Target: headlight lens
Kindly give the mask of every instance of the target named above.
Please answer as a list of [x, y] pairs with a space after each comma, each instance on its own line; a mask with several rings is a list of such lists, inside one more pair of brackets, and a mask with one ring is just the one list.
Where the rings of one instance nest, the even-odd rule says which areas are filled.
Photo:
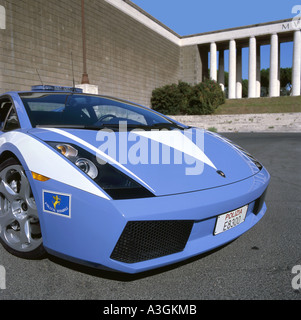
[[77, 167], [78, 167], [89, 176], [94, 180], [98, 175], [98, 171], [94, 163], [87, 159], [81, 158], [75, 162], [75, 163]]
[[257, 159], [244, 149], [236, 144], [232, 141], [224, 137], [221, 137], [221, 139], [222, 139], [237, 149], [241, 152], [253, 162], [261, 172], [262, 168], [263, 170], [263, 166]]
[[263, 170], [263, 165], [253, 156], [251, 154], [241, 147], [235, 144], [233, 145], [238, 149], [253, 162], [261, 172], [262, 168]]
[[67, 144], [59, 144], [55, 146], [64, 156], [68, 158], [77, 157], [78, 153], [78, 150], [77, 150], [71, 146]]
[[52, 142], [48, 142], [49, 145], [59, 152], [86, 174], [109, 195], [116, 200], [145, 198], [154, 197], [154, 194], [126, 175], [108, 163], [101, 164], [97, 161], [96, 156], [81, 148], [75, 145]]

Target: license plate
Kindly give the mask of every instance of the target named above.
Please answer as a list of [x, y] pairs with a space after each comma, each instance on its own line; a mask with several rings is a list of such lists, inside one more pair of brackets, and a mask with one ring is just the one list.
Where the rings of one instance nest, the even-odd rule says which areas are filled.
[[248, 206], [246, 206], [241, 208], [225, 214], [221, 215], [218, 217], [215, 230], [214, 235], [217, 235], [227, 231], [241, 224], [245, 221], [248, 209]]

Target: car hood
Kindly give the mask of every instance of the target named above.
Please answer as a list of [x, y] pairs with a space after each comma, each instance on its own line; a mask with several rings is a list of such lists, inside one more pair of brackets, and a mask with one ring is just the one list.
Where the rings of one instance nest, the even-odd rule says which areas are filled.
[[157, 196], [162, 196], [203, 190], [228, 185], [248, 178], [258, 173], [259, 169], [252, 160], [242, 151], [230, 142], [216, 134], [195, 128], [183, 131], [177, 130], [144, 131], [140, 130], [129, 132], [115, 132], [108, 130], [97, 131], [76, 129], [32, 129], [28, 133], [45, 142], [56, 142], [67, 143], [80, 146], [94, 154], [99, 158], [108, 162], [113, 166], [153, 192]]

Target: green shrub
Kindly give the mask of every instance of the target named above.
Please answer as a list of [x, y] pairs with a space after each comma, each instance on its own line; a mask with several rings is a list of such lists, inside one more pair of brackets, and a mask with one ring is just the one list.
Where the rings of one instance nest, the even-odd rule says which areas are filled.
[[191, 88], [189, 84], [180, 81], [178, 85], [174, 84], [163, 86], [165, 87], [155, 89], [152, 94], [151, 102], [153, 109], [160, 112], [164, 114], [176, 115], [180, 115], [184, 113], [187, 107], [188, 99], [190, 95]]
[[204, 80], [206, 81], [193, 86], [187, 83], [181, 81], [177, 84], [167, 85], [161, 88], [155, 89], [152, 94], [151, 103], [153, 109], [164, 114], [175, 115], [206, 115], [214, 113], [216, 108], [225, 103], [225, 97], [220, 86], [215, 81], [209, 80]]

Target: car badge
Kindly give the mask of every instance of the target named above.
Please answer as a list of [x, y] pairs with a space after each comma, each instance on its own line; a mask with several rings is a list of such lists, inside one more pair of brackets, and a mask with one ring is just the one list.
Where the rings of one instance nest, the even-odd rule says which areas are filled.
[[219, 171], [216, 172], [221, 176], [221, 177], [226, 178], [226, 176], [224, 172], [219, 170]]

